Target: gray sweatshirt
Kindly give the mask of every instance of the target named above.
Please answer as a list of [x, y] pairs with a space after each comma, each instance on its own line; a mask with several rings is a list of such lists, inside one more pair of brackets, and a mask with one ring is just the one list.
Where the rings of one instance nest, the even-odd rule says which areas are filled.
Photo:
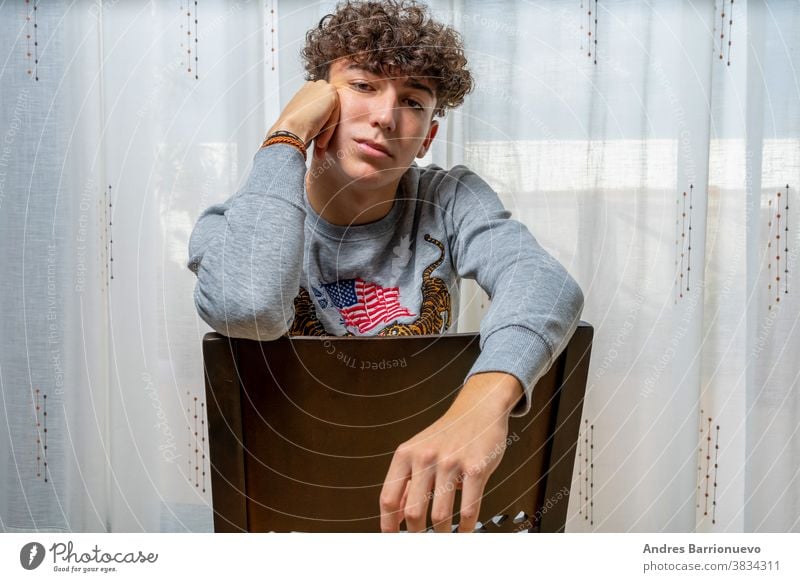
[[304, 186], [306, 167], [301, 153], [290, 145], [278, 144], [257, 151], [247, 183], [224, 203], [209, 207], [199, 218], [189, 242], [189, 268], [198, 275], [194, 298], [199, 315], [215, 330], [227, 336], [269, 341], [285, 335], [406, 335], [456, 332], [454, 317], [459, 313], [459, 278], [475, 279], [492, 301], [480, 327], [481, 354], [466, 377], [482, 372], [502, 372], [514, 375], [525, 389], [525, 397], [512, 413], [519, 416], [529, 411], [532, 388], [566, 344], [577, 325], [583, 304], [582, 291], [561, 265], [541, 248], [525, 226], [510, 217], [494, 191], [479, 177], [462, 165], [448, 171], [433, 165], [423, 168], [413, 165], [402, 177], [394, 204], [387, 216], [375, 222], [354, 226], [336, 226], [325, 221], [309, 205]]

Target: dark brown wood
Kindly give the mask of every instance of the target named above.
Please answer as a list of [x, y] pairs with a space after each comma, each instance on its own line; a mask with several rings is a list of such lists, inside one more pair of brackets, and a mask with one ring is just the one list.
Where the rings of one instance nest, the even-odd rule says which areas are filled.
[[540, 504], [539, 531], [548, 533], [563, 532], [566, 522], [569, 495], [573, 473], [577, 441], [579, 435], [585, 390], [587, 381], [593, 335], [593, 328], [588, 325], [581, 325], [576, 331], [567, 348], [562, 354], [557, 365], [563, 368], [558, 372], [561, 379], [559, 383], [560, 387], [556, 395], [558, 401], [555, 407], [555, 418], [550, 433], [553, 437], [545, 497]]
[[235, 365], [235, 341], [218, 334], [207, 334], [204, 338], [203, 347], [206, 387], [206, 403], [209, 431], [209, 447], [215, 532], [237, 532], [248, 531], [245, 480], [244, 455], [240, 398], [241, 389]]
[[[215, 349], [205, 349], [211, 451], [215, 530], [355, 532], [380, 531], [378, 498], [391, 458], [397, 446], [431, 424], [447, 410], [479, 352], [477, 334], [380, 338], [285, 338], [265, 343], [229, 339], [210, 333], [203, 342], [214, 344]], [[531, 414], [510, 420], [508, 444], [501, 463], [487, 484], [481, 508], [484, 531], [515, 531], [540, 527], [544, 531], [558, 531], [557, 520], [566, 518], [567, 495], [555, 507], [542, 511], [548, 497], [570, 486], [592, 330], [583, 324], [557, 362], [535, 387]], [[228, 395], [235, 385], [241, 394], [237, 402]], [[223, 358], [225, 365], [210, 364], [208, 358]], [[212, 396], [222, 404], [212, 405]], [[221, 431], [223, 443], [216, 442]]]

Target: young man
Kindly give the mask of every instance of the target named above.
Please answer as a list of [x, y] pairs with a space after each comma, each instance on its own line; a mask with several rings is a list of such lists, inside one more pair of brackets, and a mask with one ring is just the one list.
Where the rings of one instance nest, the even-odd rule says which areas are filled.
[[[458, 312], [459, 278], [474, 278], [493, 300], [481, 327], [481, 353], [449, 411], [433, 425], [396, 449], [380, 498], [382, 530], [396, 532], [404, 519], [408, 531], [424, 531], [429, 501], [436, 531], [450, 531], [456, 487], [462, 487], [460, 531], [474, 530], [484, 486], [502, 457], [492, 453], [505, 447], [509, 414], [526, 414], [533, 386], [567, 342], [577, 324], [583, 301], [581, 291], [564, 269], [541, 248], [523, 225], [510, 219], [492, 188], [466, 168], [416, 167], [413, 160], [425, 155], [438, 131], [436, 116], [460, 104], [473, 85], [459, 37], [453, 30], [430, 19], [425, 8], [413, 3], [384, 2], [345, 2], [308, 34], [304, 57], [310, 80], [292, 99], [271, 128], [244, 187], [225, 203], [211, 207], [200, 216], [190, 242], [190, 267], [197, 275], [195, 302], [202, 319], [227, 336], [269, 340], [285, 335], [402, 335], [454, 332], [452, 316]], [[314, 142], [309, 171], [304, 164], [305, 146]]]

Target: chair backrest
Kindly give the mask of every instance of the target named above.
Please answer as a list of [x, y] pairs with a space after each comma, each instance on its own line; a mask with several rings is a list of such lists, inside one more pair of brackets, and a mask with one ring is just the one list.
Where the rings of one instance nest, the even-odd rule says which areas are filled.
[[[446, 411], [480, 351], [477, 334], [381, 338], [295, 337], [266, 342], [231, 339], [211, 332], [203, 340], [214, 521], [216, 532], [257, 531], [380, 532], [378, 497], [393, 454], [397, 446], [431, 424]], [[510, 418], [508, 445], [500, 464], [486, 486], [480, 514], [481, 531], [564, 531], [593, 332], [591, 325], [581, 324], [567, 347], [533, 391], [532, 411], [523, 418]]]

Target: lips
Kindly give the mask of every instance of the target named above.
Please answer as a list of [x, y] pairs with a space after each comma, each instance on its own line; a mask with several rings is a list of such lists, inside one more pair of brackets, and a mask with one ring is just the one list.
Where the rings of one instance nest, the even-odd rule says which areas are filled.
[[383, 155], [391, 158], [391, 154], [386, 146], [374, 141], [368, 140], [356, 139], [355, 141], [362, 147], [361, 149], [366, 153], [379, 156]]

